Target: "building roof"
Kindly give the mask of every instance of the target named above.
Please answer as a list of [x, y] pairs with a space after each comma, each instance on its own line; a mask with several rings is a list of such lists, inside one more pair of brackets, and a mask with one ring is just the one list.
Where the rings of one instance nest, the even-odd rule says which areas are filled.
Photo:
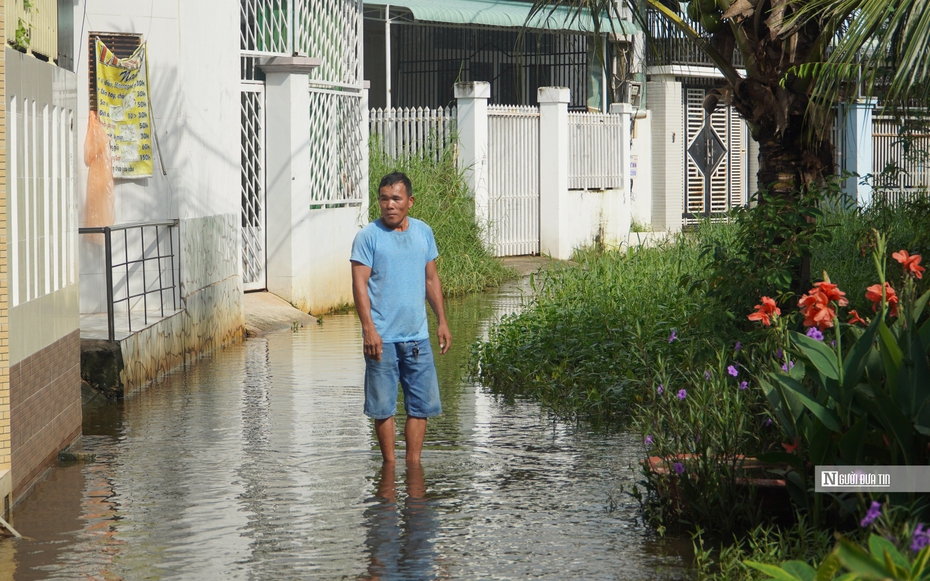
[[[497, 27], [542, 29], [554, 31], [595, 32], [594, 22], [587, 10], [579, 12], [563, 6], [544, 9], [528, 21], [532, 3], [511, 0], [365, 0], [365, 5], [404, 8], [412, 12], [415, 20], [420, 21], [450, 24], [471, 24]], [[638, 31], [638, 27], [631, 21], [619, 20], [615, 17], [601, 22], [601, 33], [632, 34]]]

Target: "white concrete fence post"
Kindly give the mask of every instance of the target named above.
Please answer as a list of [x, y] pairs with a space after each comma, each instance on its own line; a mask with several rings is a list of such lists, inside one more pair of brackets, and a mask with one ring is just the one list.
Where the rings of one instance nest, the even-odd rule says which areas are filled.
[[310, 188], [309, 160], [311, 145], [307, 138], [307, 122], [310, 106], [307, 77], [314, 63], [287, 62], [293, 66], [266, 66], [266, 151], [267, 279], [267, 290], [292, 303], [300, 299], [295, 282], [300, 273], [310, 271], [311, 253], [305, 251], [310, 242], [307, 195]]
[[621, 114], [621, 141], [620, 145], [621, 167], [623, 179], [621, 191], [622, 201], [617, 206], [618, 213], [616, 217], [620, 232], [625, 242], [628, 240], [632, 221], [632, 200], [631, 155], [631, 139], [633, 108], [630, 103], [612, 103], [609, 109], [610, 114]]
[[488, 120], [487, 107], [490, 96], [490, 83], [479, 81], [474, 82], [456, 83], [454, 87], [454, 95], [457, 101], [457, 126], [460, 148], [458, 158], [459, 168], [464, 172], [469, 190], [474, 194], [475, 218], [485, 237], [484, 243], [490, 247], [488, 238], [489, 222], [488, 158]]
[[568, 207], [569, 149], [568, 118], [569, 89], [564, 87], [539, 87], [538, 98], [540, 118], [539, 133], [539, 178], [540, 198], [539, 202], [540, 224], [540, 252], [556, 259], [568, 259], [572, 253], [571, 240], [568, 232], [564, 231], [568, 225], [564, 215], [572, 210]]
[[870, 183], [862, 183], [862, 178], [882, 169], [873, 167], [873, 136], [872, 121], [873, 109], [876, 102], [874, 99], [863, 99], [858, 101], [840, 106], [840, 122], [843, 123], [845, 132], [843, 154], [843, 169], [856, 174], [845, 181], [843, 190], [851, 199], [856, 200], [860, 207], [870, 206], [872, 199], [872, 188]]

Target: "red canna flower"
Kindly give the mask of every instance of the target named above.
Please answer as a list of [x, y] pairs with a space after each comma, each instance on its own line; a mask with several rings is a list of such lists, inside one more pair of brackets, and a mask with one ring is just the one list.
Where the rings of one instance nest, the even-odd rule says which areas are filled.
[[836, 301], [839, 306], [845, 306], [849, 303], [845, 296], [845, 292], [839, 290], [838, 285], [825, 281], [814, 283], [814, 287], [818, 290], [824, 293], [829, 301]]
[[866, 325], [866, 321], [861, 318], [858, 314], [856, 310], [850, 310], [849, 313], [850, 317], [848, 323], [852, 325], [859, 323]]
[[[877, 312], [882, 300], [882, 288], [880, 284], [876, 284], [866, 288], [866, 298], [873, 303], [873, 310]], [[897, 316], [898, 298], [895, 291], [888, 282], [885, 282], [885, 292], [886, 298], [889, 308], [889, 314], [892, 316]]]
[[906, 273], [913, 275], [917, 280], [921, 279], [925, 268], [919, 265], [922, 259], [920, 255], [909, 255], [906, 250], [901, 250], [892, 254], [892, 257], [902, 265]]
[[762, 304], [760, 304], [755, 306], [756, 312], [750, 314], [747, 318], [751, 321], [760, 321], [766, 326], [771, 326], [771, 317], [780, 315], [781, 312], [774, 300], [766, 296], [762, 296]]
[[799, 438], [795, 437], [792, 444], [784, 443], [781, 444], [787, 453], [793, 453], [798, 449], [799, 445]]
[[816, 327], [821, 331], [834, 326], [833, 321], [836, 315], [835, 310], [831, 307], [828, 295], [817, 288], [813, 288], [799, 300], [800, 313], [805, 317], [803, 325], [809, 327]]

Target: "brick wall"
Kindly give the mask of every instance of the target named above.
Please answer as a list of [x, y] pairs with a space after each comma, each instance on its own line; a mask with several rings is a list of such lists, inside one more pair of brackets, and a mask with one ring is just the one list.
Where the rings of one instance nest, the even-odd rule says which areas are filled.
[[80, 435], [82, 418], [80, 383], [80, 332], [75, 331], [14, 365], [10, 370], [10, 392], [12, 481], [14, 502], [24, 493], [58, 453]]

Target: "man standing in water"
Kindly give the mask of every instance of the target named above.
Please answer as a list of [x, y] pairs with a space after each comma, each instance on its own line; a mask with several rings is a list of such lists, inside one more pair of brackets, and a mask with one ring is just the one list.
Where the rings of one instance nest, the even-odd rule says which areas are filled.
[[363, 228], [355, 237], [350, 257], [355, 305], [363, 330], [366, 368], [364, 413], [375, 420], [375, 429], [384, 463], [394, 463], [395, 421], [398, 380], [402, 386], [407, 417], [405, 426], [406, 460], [408, 464], [419, 464], [428, 418], [441, 414], [438, 380], [432, 354], [424, 300], [428, 301], [438, 320], [437, 334], [441, 354], [449, 349], [451, 337], [445, 316], [442, 290], [435, 263], [438, 253], [432, 231], [424, 222], [407, 216], [414, 203], [411, 181], [403, 172], [387, 174], [380, 182], [378, 200], [382, 217]]

